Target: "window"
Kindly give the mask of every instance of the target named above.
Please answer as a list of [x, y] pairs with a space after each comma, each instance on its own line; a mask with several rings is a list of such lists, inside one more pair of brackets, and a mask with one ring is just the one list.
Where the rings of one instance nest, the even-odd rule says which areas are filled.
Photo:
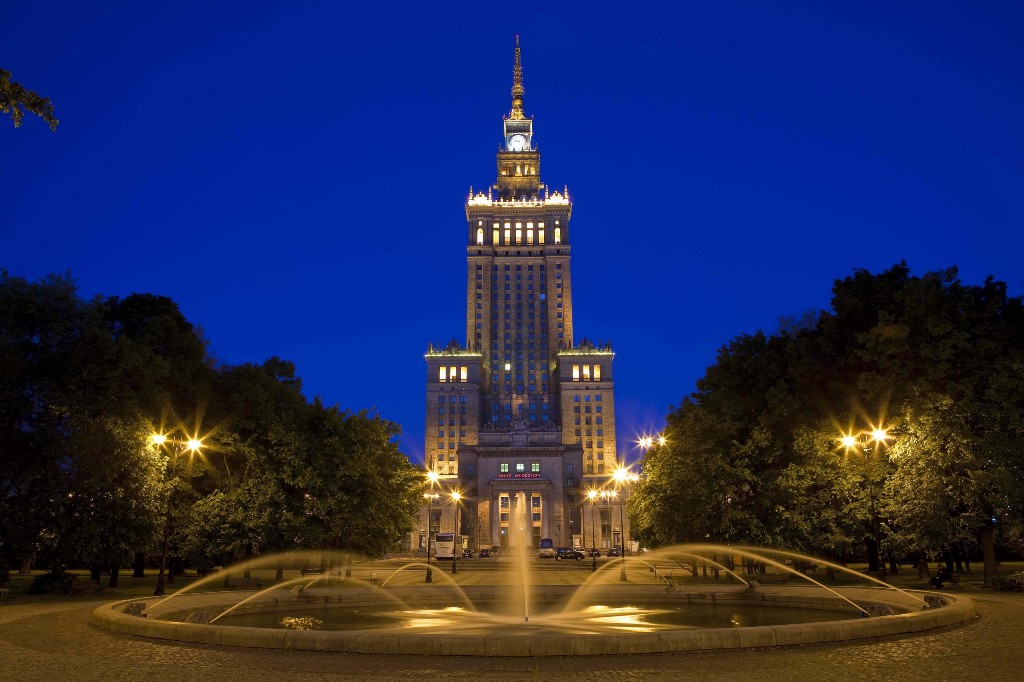
[[541, 469], [540, 468], [540, 463], [538, 462], [532, 462], [531, 465], [531, 472], [534, 473], [539, 473]]
[[[580, 365], [572, 365], [572, 381], [580, 381]], [[442, 367], [442, 374], [444, 370]], [[442, 382], [444, 380], [442, 377]], [[443, 373], [442, 376], [443, 377]]]
[[540, 508], [541, 504], [541, 498], [538, 496], [533, 496], [531, 502], [531, 506], [534, 508]]
[[[443, 366], [439, 368], [439, 382], [443, 383], [447, 382], [447, 368]], [[443, 396], [442, 399], [443, 401]]]
[[556, 244], [560, 244], [561, 242], [561, 231], [560, 227], [555, 227], [554, 232], [554, 243]]
[[593, 377], [595, 381], [599, 381], [601, 378], [601, 367], [598, 363], [593, 366]]
[[519, 473], [524, 473], [525, 471], [525, 463], [521, 462], [516, 462], [516, 472]]
[[[509, 473], [509, 465], [506, 461], [499, 464], [499, 469], [501, 473]], [[507, 506], [507, 502], [508, 498], [502, 498], [503, 502], [503, 506]]]
[[464, 383], [468, 381], [468, 369], [465, 365], [460, 368], [460, 381]]
[[483, 245], [484, 241], [484, 232], [483, 228], [477, 228], [477, 245]]

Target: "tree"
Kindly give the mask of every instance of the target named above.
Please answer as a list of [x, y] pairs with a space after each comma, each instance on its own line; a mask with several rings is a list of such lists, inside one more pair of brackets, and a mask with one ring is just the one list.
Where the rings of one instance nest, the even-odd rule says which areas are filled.
[[59, 122], [54, 115], [54, 106], [49, 98], [45, 98], [11, 80], [12, 74], [4, 69], [0, 69], [0, 113], [10, 114], [16, 128], [20, 126], [25, 111], [38, 115], [48, 124], [52, 131], [56, 131]]
[[[1024, 394], [1024, 303], [1006, 294], [1006, 285], [989, 278], [981, 285], [962, 285], [954, 268], [917, 277], [902, 263], [876, 275], [860, 269], [834, 284], [831, 309], [784, 324], [778, 334], [741, 335], [722, 348], [691, 396], [667, 416], [669, 445], [651, 451], [645, 462], [645, 479], [630, 505], [640, 537], [654, 545], [706, 536], [721, 541], [763, 542], [841, 556], [855, 552], [862, 539], [872, 569], [877, 567], [879, 543], [899, 552], [942, 551], [977, 543], [986, 558], [986, 579], [995, 573], [995, 545], [1017, 540], [1024, 522]], [[891, 438], [868, 444], [866, 433], [888, 427]], [[856, 447], [837, 448], [841, 435], [859, 435]]]

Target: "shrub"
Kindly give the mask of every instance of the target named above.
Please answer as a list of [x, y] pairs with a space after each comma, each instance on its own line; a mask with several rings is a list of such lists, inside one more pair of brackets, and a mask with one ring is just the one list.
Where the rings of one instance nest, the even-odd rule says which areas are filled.
[[1016, 572], [1006, 577], [1005, 582], [1007, 586], [1005, 589], [1019, 591], [1024, 591], [1024, 572]]
[[75, 575], [64, 572], [55, 573], [49, 572], [35, 577], [29, 590], [30, 594], [71, 594]]
[[992, 579], [991, 584], [993, 588], [1005, 591], [1024, 591], [1024, 572], [1018, 572], [1005, 576], [997, 576]]

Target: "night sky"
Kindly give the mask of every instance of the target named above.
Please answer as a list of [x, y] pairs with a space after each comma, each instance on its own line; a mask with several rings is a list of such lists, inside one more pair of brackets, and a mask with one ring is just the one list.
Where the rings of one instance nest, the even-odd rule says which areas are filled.
[[660, 428], [667, 410], [688, 394], [722, 345], [738, 334], [777, 330], [779, 319], [828, 306], [832, 282], [861, 267], [876, 272], [905, 259], [915, 274], [956, 265], [967, 283], [992, 275], [1024, 294], [1024, 2], [818, 3], [733, 2], [680, 4], [642, 11], [629, 4], [537, 3], [421, 3], [407, 9], [395, 3], [6, 2], [0, 3], [0, 64], [20, 83], [53, 99], [61, 125], [55, 134], [33, 115], [16, 131], [7, 118], [0, 122], [0, 268], [34, 280], [54, 272], [71, 272], [84, 296], [151, 292], [170, 296], [205, 334], [218, 361], [259, 363], [273, 354], [295, 362], [306, 393], [351, 409], [371, 408], [403, 426], [402, 450], [422, 462], [426, 345], [465, 339], [465, 196], [495, 181], [495, 156], [510, 103], [514, 36], [522, 36], [526, 115], [533, 115], [543, 180], [555, 189], [567, 184], [572, 202], [575, 339], [610, 340], [615, 348], [619, 451], [636, 457], [635, 436]]

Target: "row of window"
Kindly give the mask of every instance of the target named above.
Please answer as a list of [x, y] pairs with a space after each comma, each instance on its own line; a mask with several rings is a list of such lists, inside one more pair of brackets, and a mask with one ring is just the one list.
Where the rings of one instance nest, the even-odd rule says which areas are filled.
[[[525, 232], [525, 243], [524, 236], [523, 222], [516, 222], [514, 232], [512, 228], [512, 223], [506, 222], [502, 231], [500, 223], [492, 223], [492, 245], [509, 245], [513, 244], [520, 245], [525, 244], [534, 245], [534, 223], [527, 221]], [[537, 244], [542, 245], [546, 243], [545, 223], [538, 223], [536, 232]], [[482, 246], [485, 242], [485, 233], [481, 220], [476, 233], [476, 244]], [[553, 232], [553, 244], [561, 244], [561, 229], [556, 223]]]
[[468, 381], [468, 367], [466, 366], [457, 367], [453, 366], [449, 367], [441, 366], [439, 369], [439, 381], [442, 383], [458, 381], [464, 383]]
[[[515, 272], [523, 272], [523, 264], [517, 264], [515, 268]], [[529, 272], [534, 272], [534, 264], [527, 264], [526, 270]], [[492, 272], [497, 272], [499, 268], [498, 264], [493, 264], [491, 268]], [[506, 272], [511, 272], [511, 265], [507, 264], [502, 268]], [[477, 264], [475, 270], [482, 273], [483, 267], [481, 264]], [[559, 263], [555, 263], [555, 270], [561, 270], [563, 264]], [[541, 273], [545, 273], [545, 265], [542, 264], [538, 266]], [[558, 222], [556, 219], [556, 225]]]
[[587, 365], [578, 365], [574, 364], [572, 367], [572, 381], [590, 381], [591, 379], [598, 382], [601, 378], [601, 364]]

